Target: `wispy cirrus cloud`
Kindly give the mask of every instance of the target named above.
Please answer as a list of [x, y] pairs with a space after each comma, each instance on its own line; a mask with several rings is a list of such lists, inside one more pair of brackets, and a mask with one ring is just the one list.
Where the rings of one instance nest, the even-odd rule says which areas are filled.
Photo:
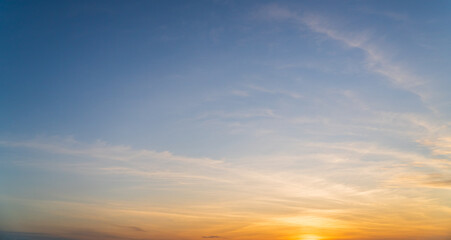
[[269, 94], [274, 95], [280, 95], [289, 97], [295, 99], [299, 99], [304, 97], [299, 93], [291, 91], [285, 90], [274, 89], [270, 89], [260, 86], [254, 85], [250, 85], [249, 88], [255, 91]]
[[398, 63], [392, 61], [385, 52], [370, 40], [375, 36], [367, 31], [357, 32], [342, 30], [335, 25], [332, 21], [318, 14], [306, 13], [298, 13], [274, 4], [268, 5], [260, 9], [256, 15], [260, 17], [272, 20], [285, 21], [290, 21], [300, 25], [303, 29], [308, 29], [313, 32], [325, 35], [330, 39], [337, 41], [343, 44], [347, 47], [361, 50], [366, 55], [366, 65], [369, 70], [386, 78], [395, 86], [419, 96], [423, 101], [427, 101], [431, 96], [426, 87], [427, 81], [419, 77]]
[[451, 177], [449, 177], [451, 173], [448, 168], [448, 170], [445, 174], [445, 172], [439, 173], [430, 173], [418, 172], [414, 174], [404, 174], [392, 180], [392, 184], [396, 184], [401, 186], [403, 185], [405, 186], [425, 188], [436, 188], [451, 189]]
[[137, 150], [125, 145], [111, 145], [103, 141], [99, 140], [92, 144], [84, 144], [75, 140], [71, 137], [63, 138], [57, 137], [49, 138], [37, 139], [26, 141], [0, 141], [0, 145], [11, 147], [21, 147], [40, 150], [52, 153], [61, 154], [86, 156], [95, 158], [122, 161], [129, 161], [135, 159], [145, 158], [158, 159], [162, 159], [170, 161], [176, 161], [197, 164], [214, 165], [222, 162], [221, 161], [204, 158], [193, 158], [178, 156], [167, 151], [159, 152], [148, 150]]
[[234, 119], [239, 120], [257, 118], [273, 118], [277, 117], [277, 116], [272, 109], [266, 108], [264, 109], [254, 109], [238, 111], [212, 111], [204, 113], [197, 117], [197, 119], [204, 119], [209, 120], [207, 119], [228, 120], [232, 120]]

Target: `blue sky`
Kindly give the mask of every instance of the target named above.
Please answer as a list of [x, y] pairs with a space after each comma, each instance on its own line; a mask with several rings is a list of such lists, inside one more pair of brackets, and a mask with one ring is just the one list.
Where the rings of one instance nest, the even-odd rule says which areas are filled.
[[44, 234], [63, 238], [92, 239], [115, 236], [121, 238], [198, 239], [208, 235], [240, 240], [259, 235], [263, 239], [407, 239], [420, 233], [432, 239], [447, 237], [451, 208], [449, 202], [451, 148], [449, 77], [451, 25], [450, 3], [445, 1], [2, 1], [0, 7], [0, 162], [0, 230]]

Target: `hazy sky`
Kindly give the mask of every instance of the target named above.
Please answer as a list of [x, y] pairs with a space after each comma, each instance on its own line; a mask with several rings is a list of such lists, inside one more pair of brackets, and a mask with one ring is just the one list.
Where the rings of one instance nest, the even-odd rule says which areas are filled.
[[80, 1], [0, 1], [0, 239], [69, 239], [92, 240], [116, 239], [179, 240], [223, 239], [232, 240], [381, 240], [400, 239], [445, 240], [451, 237], [451, 26], [451, 1]]

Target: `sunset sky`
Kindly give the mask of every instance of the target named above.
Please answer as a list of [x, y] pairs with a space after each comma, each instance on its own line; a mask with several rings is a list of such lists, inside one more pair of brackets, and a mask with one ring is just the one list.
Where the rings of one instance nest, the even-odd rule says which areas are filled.
[[109, 239], [150, 240], [450, 240], [451, 234], [451, 1], [224, 1], [12, 1], [0, 1], [0, 240], [105, 240]]

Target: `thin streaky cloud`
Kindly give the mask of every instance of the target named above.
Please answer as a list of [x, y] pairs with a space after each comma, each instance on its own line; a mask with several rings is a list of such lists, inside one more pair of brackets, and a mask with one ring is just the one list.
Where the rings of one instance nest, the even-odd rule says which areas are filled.
[[252, 90], [256, 91], [273, 95], [278, 95], [287, 96], [294, 99], [300, 99], [304, 97], [300, 94], [299, 93], [285, 90], [269, 89], [261, 86], [253, 85], [249, 85], [249, 88]]
[[209, 159], [210, 158], [192, 158], [175, 155], [167, 151], [159, 152], [148, 150], [139, 150], [133, 149], [129, 146], [119, 145], [110, 145], [103, 141], [98, 140], [93, 144], [87, 145], [74, 140], [73, 138], [57, 138], [47, 140], [39, 139], [27, 141], [0, 141], [0, 145], [11, 147], [21, 147], [41, 150], [53, 153], [72, 155], [82, 155], [95, 158], [116, 160], [119, 161], [128, 161], [139, 158], [147, 158], [164, 159], [170, 161], [177, 161], [203, 165], [208, 165], [213, 166], [221, 163], [221, 161]]
[[385, 55], [383, 51], [369, 41], [372, 35], [367, 32], [365, 33], [360, 33], [341, 31], [334, 27], [332, 23], [319, 15], [307, 13], [300, 14], [279, 6], [277, 5], [270, 5], [261, 9], [258, 16], [262, 16], [268, 19], [281, 20], [288, 20], [295, 21], [296, 23], [306, 27], [310, 30], [317, 33], [323, 34], [331, 39], [338, 41], [344, 44], [348, 47], [358, 49], [362, 51], [366, 54], [366, 64], [369, 70], [385, 77], [396, 86], [419, 96], [423, 101], [427, 101], [430, 96], [429, 92], [426, 92], [424, 87], [427, 82], [423, 79], [418, 78], [417, 76], [395, 63], [391, 61]]

